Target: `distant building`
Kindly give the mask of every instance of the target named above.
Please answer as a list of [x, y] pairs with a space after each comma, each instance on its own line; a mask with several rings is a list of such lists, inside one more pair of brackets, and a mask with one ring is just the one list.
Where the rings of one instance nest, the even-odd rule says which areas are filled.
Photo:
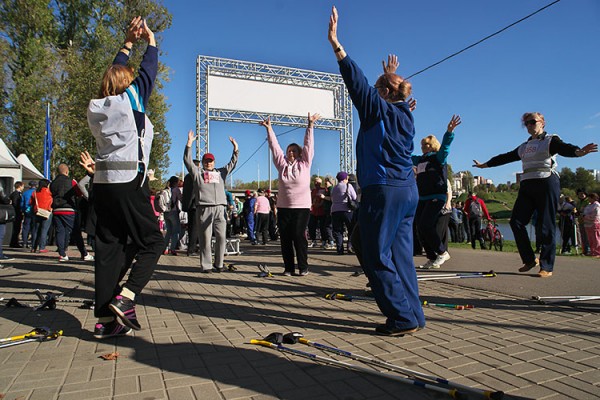
[[597, 182], [600, 182], [600, 170], [598, 170], [592, 169], [594, 170], [590, 170], [590, 171], [594, 177]]

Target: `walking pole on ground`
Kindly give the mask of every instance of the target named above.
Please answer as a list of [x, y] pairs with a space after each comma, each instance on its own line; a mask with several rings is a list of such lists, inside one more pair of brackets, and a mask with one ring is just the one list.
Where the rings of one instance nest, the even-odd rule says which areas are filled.
[[460, 274], [448, 275], [417, 276], [417, 281], [441, 280], [446, 279], [455, 279], [478, 278], [492, 278], [498, 276], [493, 270], [486, 273]]
[[581, 301], [596, 300], [600, 299], [600, 296], [550, 296], [544, 297], [536, 296], [532, 296], [532, 299], [537, 301], [542, 304], [558, 303], [563, 302], [574, 302]]
[[94, 304], [94, 300], [82, 299], [69, 299], [62, 298], [66, 295], [63, 293], [57, 293], [47, 292], [44, 296], [39, 289], [35, 289], [34, 292], [37, 295], [41, 302], [41, 304], [36, 310], [39, 308], [50, 307], [48, 308], [52, 309], [56, 308], [56, 302], [76, 303], [80, 303], [82, 304], [80, 308], [89, 309], [93, 308]]
[[30, 332], [25, 334], [2, 339], [0, 339], [0, 348], [4, 348], [34, 341], [42, 342], [56, 339], [63, 334], [63, 330], [57, 331], [50, 331], [50, 328], [44, 327], [39, 328], [35, 328]]
[[437, 303], [430, 303], [427, 301], [423, 301], [422, 305], [425, 306], [434, 306], [439, 307], [456, 309], [459, 310], [472, 309], [475, 307], [472, 305], [459, 305], [455, 304]]
[[[379, 360], [360, 355], [334, 347], [326, 345], [306, 339], [301, 332], [291, 332], [281, 336], [283, 343], [290, 344], [301, 343], [311, 347], [330, 352], [369, 364], [385, 368], [391, 371], [403, 373], [416, 378], [420, 378], [430, 380], [440, 384], [446, 385], [463, 392], [467, 392], [483, 396], [489, 399], [496, 400], [502, 399], [504, 394], [502, 391], [492, 391], [474, 388], [447, 380], [443, 378], [415, 371]], [[274, 337], [279, 337], [280, 334], [275, 333], [268, 336], [274, 335]]]
[[251, 339], [250, 344], [258, 345], [271, 348], [281, 352], [295, 355], [315, 361], [327, 364], [338, 366], [355, 371], [364, 372], [373, 375], [397, 381], [402, 383], [414, 385], [449, 395], [455, 399], [467, 399], [464, 394], [455, 389], [450, 389], [434, 385], [430, 383], [414, 379], [406, 378], [395, 375], [385, 373], [365, 367], [348, 363], [330, 358], [287, 347], [280, 344], [276, 344], [266, 340], [261, 340]]
[[372, 297], [362, 296], [346, 295], [341, 293], [333, 292], [332, 293], [326, 294], [324, 297], [329, 300], [337, 300], [352, 301], [356, 300], [363, 301], [372, 301], [376, 300]]

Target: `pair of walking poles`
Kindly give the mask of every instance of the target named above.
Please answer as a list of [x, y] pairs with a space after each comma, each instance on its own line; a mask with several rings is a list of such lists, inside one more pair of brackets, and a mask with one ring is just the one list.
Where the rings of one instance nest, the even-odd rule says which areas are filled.
[[[347, 369], [366, 373], [446, 394], [455, 399], [465, 399], [471, 394], [494, 400], [502, 399], [505, 394], [501, 391], [496, 391], [480, 389], [449, 381], [443, 378], [423, 373], [388, 363], [384, 361], [364, 356], [306, 339], [302, 333], [292, 332], [285, 334], [275, 332], [260, 340], [252, 339], [251, 344], [267, 347], [285, 353], [291, 354], [323, 363], [342, 367]], [[315, 348], [342, 356], [374, 366], [380, 367], [409, 376], [408, 378], [357, 365], [284, 346], [283, 344], [295, 344], [300, 343]]]
[[60, 336], [62, 336], [63, 332], [62, 330], [57, 331], [53, 331], [46, 327], [42, 327], [38, 328], [35, 328], [26, 334], [0, 339], [0, 348], [3, 348], [22, 344], [35, 341], [39, 342], [43, 342], [57, 339]]
[[[358, 301], [375, 301], [374, 297], [362, 296], [348, 295], [341, 293], [336, 292], [332, 292], [325, 295], [325, 299], [330, 300]], [[449, 308], [459, 310], [473, 309], [475, 307], [472, 305], [464, 305], [441, 303], [432, 303], [425, 300], [421, 302], [423, 306], [432, 306], [445, 308]]]

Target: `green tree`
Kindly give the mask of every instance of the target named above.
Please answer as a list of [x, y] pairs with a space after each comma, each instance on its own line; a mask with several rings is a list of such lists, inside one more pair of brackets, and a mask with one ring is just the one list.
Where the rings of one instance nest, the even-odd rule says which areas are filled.
[[575, 174], [575, 189], [580, 188], [585, 188], [588, 193], [595, 190], [596, 184], [595, 178], [591, 172], [586, 169], [582, 167], [577, 167]]
[[575, 178], [575, 174], [570, 168], [566, 167], [565, 167], [559, 172], [560, 178], [560, 182], [561, 188], [565, 188], [574, 189], [576, 188]]
[[[125, 29], [133, 16], [142, 15], [156, 34], [157, 43], [160, 51], [161, 32], [169, 28], [172, 18], [164, 6], [153, 0], [108, 0], [100, 2], [92, 0], [56, 0], [50, 3], [46, 0], [6, 0], [0, 4], [0, 37], [6, 37], [5, 41], [0, 43], [0, 52], [7, 51], [2, 65], [7, 72], [7, 76], [1, 80], [2, 94], [7, 93], [7, 117], [0, 116], [0, 121], [6, 121], [5, 138], [10, 148], [17, 153], [26, 152], [36, 166], [42, 166], [46, 103], [51, 103], [51, 125], [54, 143], [53, 165], [64, 162], [73, 167], [78, 165], [79, 154], [84, 148], [93, 152], [95, 143], [87, 125], [86, 112], [89, 101], [97, 96], [102, 76], [123, 43]], [[147, 113], [154, 126], [155, 135], [150, 157], [150, 168], [154, 168], [157, 178], [161, 179], [169, 163], [167, 152], [171, 142], [169, 134], [166, 129], [165, 118], [168, 107], [162, 90], [168, 78], [168, 68], [159, 61], [159, 73], [147, 109]], [[131, 61], [131, 66], [138, 67], [146, 46], [144, 42], [135, 45]], [[75, 175], [83, 173], [77, 168], [72, 168]]]

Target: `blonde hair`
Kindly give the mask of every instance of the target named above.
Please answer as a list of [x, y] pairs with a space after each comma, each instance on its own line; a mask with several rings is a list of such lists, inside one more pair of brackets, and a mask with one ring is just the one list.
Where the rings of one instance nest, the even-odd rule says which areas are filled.
[[99, 96], [101, 98], [109, 96], [122, 94], [132, 82], [134, 77], [132, 68], [130, 67], [118, 64], [114, 64], [109, 67], [103, 75]]
[[422, 139], [421, 144], [422, 145], [429, 144], [432, 149], [432, 151], [439, 151], [441, 145], [437, 138], [433, 135], [429, 135]]
[[535, 119], [541, 121], [544, 126], [545, 124], [545, 120], [543, 114], [542, 114], [538, 112], [525, 112], [521, 118], [521, 122], [523, 126], [525, 126], [525, 122], [531, 119]]

